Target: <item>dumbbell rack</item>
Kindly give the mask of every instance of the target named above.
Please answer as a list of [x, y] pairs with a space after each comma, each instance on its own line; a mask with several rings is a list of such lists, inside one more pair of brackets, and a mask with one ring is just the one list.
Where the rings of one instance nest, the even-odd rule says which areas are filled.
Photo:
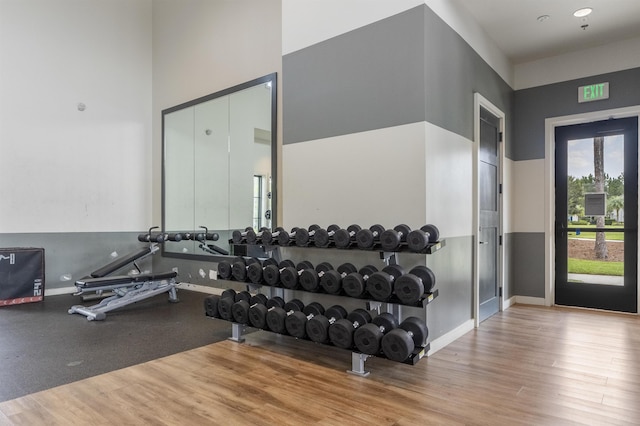
[[[391, 252], [380, 250], [378, 243], [369, 249], [363, 249], [356, 247], [336, 248], [331, 245], [318, 249], [353, 250], [378, 252], [385, 265], [399, 265], [398, 255], [402, 252], [417, 254], [432, 254], [444, 248], [447, 241], [443, 239], [429, 244], [422, 251], [409, 251], [403, 244], [395, 251]], [[413, 305], [403, 304], [393, 296], [390, 300], [385, 302], [366, 299], [366, 310], [376, 310], [380, 313], [384, 304], [387, 312], [392, 314], [398, 319], [402, 317], [402, 306], [424, 308], [438, 296], [440, 290], [434, 289], [432, 293], [428, 293], [420, 301]], [[256, 253], [255, 249], [251, 250], [251, 246], [260, 246], [264, 255], [280, 262], [281, 260], [280, 247], [295, 247], [304, 248], [304, 246], [289, 245], [285, 246], [278, 245], [246, 244], [238, 244], [228, 240], [233, 253], [244, 254], [251, 252]], [[348, 373], [364, 377], [371, 373], [365, 369], [365, 363], [367, 359], [378, 355], [370, 355], [352, 349], [352, 363], [351, 370], [347, 370]], [[423, 346], [416, 347], [411, 355], [401, 363], [414, 365], [427, 354], [430, 349], [430, 343], [428, 342]], [[240, 343], [244, 342], [242, 334], [246, 326], [232, 321], [232, 336], [228, 339]], [[269, 297], [284, 296], [284, 288], [271, 286], [264, 284], [255, 284], [247, 283], [248, 286], [260, 287], [264, 286], [269, 287]], [[290, 290], [311, 293], [302, 289]], [[309, 244], [307, 247], [319, 248]]]

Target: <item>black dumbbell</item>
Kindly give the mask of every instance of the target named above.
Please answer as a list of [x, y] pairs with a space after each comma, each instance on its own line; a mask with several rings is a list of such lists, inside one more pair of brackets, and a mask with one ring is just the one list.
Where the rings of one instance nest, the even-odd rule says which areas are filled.
[[233, 304], [231, 309], [234, 322], [244, 325], [249, 325], [249, 312], [251, 307], [258, 304], [262, 305], [266, 305], [268, 299], [265, 295], [261, 294], [256, 294], [248, 300], [244, 298], [237, 301]]
[[348, 314], [347, 318], [339, 319], [329, 327], [329, 334], [331, 343], [338, 347], [345, 349], [350, 349], [353, 345], [353, 338], [355, 330], [371, 321], [371, 316], [368, 311], [361, 309], [357, 309]]
[[360, 226], [356, 224], [352, 224], [346, 229], [340, 229], [334, 232], [333, 239], [334, 243], [337, 248], [347, 248], [354, 243], [357, 232], [361, 230]]
[[305, 269], [300, 273], [299, 278], [299, 283], [302, 288], [307, 291], [312, 292], [317, 292], [320, 288], [320, 282], [326, 272], [333, 269], [333, 267], [330, 263], [326, 262], [322, 262], [315, 267], [315, 269], [309, 268]]
[[263, 270], [263, 278], [266, 284], [272, 286], [276, 286], [280, 283], [281, 277], [281, 272], [287, 267], [291, 267], [295, 269], [295, 264], [290, 260], [283, 260], [277, 265], [270, 264], [266, 266]]
[[312, 302], [304, 307], [302, 311], [296, 311], [286, 317], [285, 322], [285, 326], [288, 333], [292, 336], [298, 338], [306, 338], [306, 322], [318, 315], [323, 315], [325, 311], [323, 306], [317, 302]]
[[321, 229], [319, 225], [316, 224], [309, 226], [308, 230], [303, 228], [298, 229], [295, 235], [295, 244], [298, 246], [307, 246], [314, 237], [317, 231], [317, 230]]
[[413, 304], [419, 301], [425, 293], [431, 293], [431, 292], [435, 286], [436, 279], [434, 274], [431, 269], [425, 266], [417, 266], [410, 270], [408, 274], [404, 274], [395, 281], [394, 286], [394, 291], [399, 300], [405, 304]]
[[400, 324], [399, 327], [385, 334], [382, 340], [382, 351], [386, 357], [394, 361], [403, 362], [413, 353], [416, 347], [421, 347], [425, 345], [428, 335], [428, 329], [426, 323], [418, 317], [409, 317]]
[[248, 292], [235, 293], [237, 292], [232, 289], [227, 289], [222, 292], [218, 304], [218, 313], [220, 318], [224, 319], [228, 321], [232, 321], [233, 319], [232, 307], [234, 303], [240, 300], [249, 300], [251, 296]]
[[220, 299], [220, 295], [210, 295], [205, 297], [204, 301], [205, 315], [208, 317], [216, 318], [220, 318], [218, 311], [218, 304]]
[[266, 316], [266, 322], [269, 329], [274, 332], [281, 334], [286, 334], [286, 328], [285, 321], [288, 316], [297, 311], [302, 311], [304, 307], [304, 303], [297, 299], [292, 299], [283, 306], [285, 307], [280, 307], [276, 306], [268, 309]]
[[385, 334], [398, 327], [398, 323], [394, 315], [390, 313], [382, 313], [374, 318], [372, 322], [364, 325], [355, 330], [354, 337], [353, 337], [356, 348], [364, 354], [375, 355], [379, 354], [381, 350], [381, 343]]
[[263, 244], [267, 245], [271, 245], [274, 241], [275, 238], [277, 240], [278, 236], [279, 238], [280, 233], [286, 231], [281, 227], [277, 227], [274, 231], [268, 230], [269, 229], [263, 231], [261, 236], [261, 240]]
[[250, 281], [255, 284], [261, 284], [264, 279], [264, 271], [268, 265], [274, 265], [277, 267], [278, 264], [276, 260], [271, 258], [268, 258], [261, 262], [254, 262], [250, 263], [247, 267], [246, 274]]
[[392, 229], [388, 229], [383, 232], [380, 236], [380, 240], [381, 248], [385, 251], [396, 251], [400, 247], [402, 243], [406, 241], [407, 236], [411, 231], [410, 227], [404, 224], [400, 224], [402, 225], [398, 225]]
[[282, 286], [288, 289], [294, 289], [298, 288], [299, 284], [299, 279], [304, 270], [309, 269], [313, 269], [313, 265], [307, 261], [302, 261], [294, 267], [288, 266], [280, 271], [280, 281], [282, 284]]
[[342, 281], [342, 289], [348, 296], [356, 298], [363, 297], [366, 291], [366, 283], [372, 274], [379, 270], [373, 265], [366, 265], [357, 272], [353, 272], [344, 277]]
[[316, 230], [314, 236], [313, 240], [316, 247], [323, 248], [328, 247], [331, 242], [336, 231], [340, 229], [340, 226], [334, 224], [325, 229], [321, 228]]
[[382, 271], [374, 272], [367, 281], [366, 285], [367, 291], [375, 300], [386, 302], [392, 296], [394, 288], [394, 282], [405, 273], [403, 268], [399, 265], [388, 265], [383, 268]]
[[249, 321], [252, 326], [256, 328], [262, 329], [266, 329], [266, 315], [269, 309], [273, 307], [280, 307], [282, 308], [285, 304], [284, 300], [280, 297], [275, 297], [271, 298], [264, 304], [256, 304], [252, 305], [249, 309]]
[[246, 281], [248, 276], [247, 275], [247, 271], [250, 264], [256, 263], [260, 264], [259, 259], [255, 258], [248, 258], [246, 259], [242, 257], [236, 257], [232, 264], [232, 277], [236, 280], [242, 282]]
[[227, 280], [231, 279], [232, 275], [232, 263], [233, 261], [228, 260], [225, 260], [218, 262], [217, 274], [219, 279]]
[[340, 319], [347, 318], [347, 312], [345, 308], [338, 305], [334, 305], [327, 309], [323, 315], [317, 315], [310, 319], [306, 323], [306, 332], [308, 337], [313, 341], [317, 343], [329, 343], [329, 330], [330, 326]]
[[267, 227], [263, 227], [261, 228], [260, 228], [259, 232], [256, 233], [254, 229], [251, 229], [247, 230], [246, 235], [246, 240], [247, 244], [251, 244], [252, 245], [258, 243], [259, 240], [261, 240], [265, 232], [270, 232], [270, 231]]
[[384, 232], [385, 228], [381, 225], [377, 224], [372, 226], [368, 229], [362, 229], [356, 233], [356, 238], [357, 246], [361, 249], [368, 249], [373, 248], [375, 244], [379, 239], [380, 235]]
[[244, 232], [239, 230], [234, 230], [232, 233], [232, 242], [235, 244], [240, 244], [246, 242], [246, 238], [248, 233], [248, 231], [254, 231], [252, 227], [248, 227], [246, 228], [245, 228]]
[[344, 263], [337, 268], [337, 270], [332, 269], [325, 271], [323, 275], [320, 279], [320, 285], [326, 293], [332, 294], [336, 294], [340, 293], [342, 286], [342, 281], [348, 274], [352, 273], [357, 272], [357, 268], [353, 264], [349, 263]]
[[293, 227], [290, 232], [288, 232], [284, 230], [280, 231], [278, 235], [278, 244], [283, 246], [287, 246], [288, 245], [294, 240], [299, 229], [298, 227]]
[[438, 241], [440, 237], [438, 228], [434, 225], [428, 223], [419, 229], [411, 231], [406, 239], [408, 247], [411, 251], [419, 252], [425, 249], [430, 243], [434, 243]]

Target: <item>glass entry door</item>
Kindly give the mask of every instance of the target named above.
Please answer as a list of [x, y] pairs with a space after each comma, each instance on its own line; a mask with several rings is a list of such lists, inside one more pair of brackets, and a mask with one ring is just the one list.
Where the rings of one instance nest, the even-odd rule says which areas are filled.
[[559, 304], [637, 313], [637, 261], [638, 187], [638, 118], [622, 118], [570, 126], [557, 127], [555, 131], [556, 151], [555, 185], [556, 189], [555, 246], [556, 252], [555, 304]]

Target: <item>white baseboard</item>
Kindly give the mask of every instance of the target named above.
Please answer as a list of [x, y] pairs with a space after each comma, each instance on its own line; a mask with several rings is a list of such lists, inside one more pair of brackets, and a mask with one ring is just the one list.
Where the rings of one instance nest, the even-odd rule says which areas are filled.
[[209, 294], [221, 295], [224, 289], [220, 288], [213, 287], [182, 282], [178, 284], [178, 289], [181, 289], [193, 291]]
[[512, 297], [504, 300], [503, 303], [503, 310], [505, 310], [512, 306], [512, 305], [516, 304], [516, 296], [514, 296]]
[[434, 340], [430, 344], [430, 349], [427, 354], [428, 356], [432, 355], [449, 344], [461, 337], [468, 332], [474, 329], [474, 320], [470, 319], [465, 322], [456, 328], [442, 336]]
[[537, 305], [541, 306], [545, 306], [545, 298], [534, 297], [524, 296], [514, 296], [515, 298], [515, 304]]

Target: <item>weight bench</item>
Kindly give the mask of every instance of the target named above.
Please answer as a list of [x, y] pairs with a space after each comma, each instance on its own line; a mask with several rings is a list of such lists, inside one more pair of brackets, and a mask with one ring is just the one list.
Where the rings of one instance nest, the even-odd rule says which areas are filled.
[[133, 276], [124, 276], [92, 277], [76, 281], [77, 294], [82, 294], [86, 292], [93, 292], [112, 291], [113, 295], [104, 299], [98, 304], [88, 307], [80, 305], [74, 305], [68, 310], [69, 314], [77, 313], [86, 316], [88, 321], [97, 320], [105, 320], [107, 312], [141, 301], [165, 292], [169, 293], [169, 302], [178, 303], [176, 284], [177, 271], [163, 273]]

